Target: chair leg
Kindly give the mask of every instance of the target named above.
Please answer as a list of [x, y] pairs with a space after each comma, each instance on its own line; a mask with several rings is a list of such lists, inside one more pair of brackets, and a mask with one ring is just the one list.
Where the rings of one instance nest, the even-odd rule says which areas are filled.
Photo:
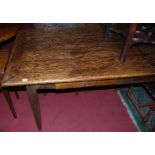
[[10, 96], [8, 91], [6, 89], [2, 89], [2, 91], [6, 99], [8, 104], [13, 116], [15, 117], [13, 118], [17, 118], [17, 115], [15, 109], [13, 105], [13, 103]]
[[137, 23], [134, 23], [130, 25], [127, 36], [126, 41], [120, 56], [120, 61], [123, 62], [124, 62], [127, 55], [128, 54], [133, 43], [133, 38], [137, 28]]

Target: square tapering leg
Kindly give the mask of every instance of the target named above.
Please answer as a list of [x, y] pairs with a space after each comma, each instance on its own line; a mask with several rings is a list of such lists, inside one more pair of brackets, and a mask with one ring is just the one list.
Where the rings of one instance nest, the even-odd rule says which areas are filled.
[[37, 87], [35, 86], [26, 86], [28, 97], [32, 110], [36, 123], [39, 130], [43, 129], [42, 128], [41, 115], [40, 109], [39, 100], [37, 92]]
[[6, 99], [10, 109], [14, 118], [17, 118], [17, 116], [13, 103], [8, 91], [6, 89], [2, 89], [2, 91]]

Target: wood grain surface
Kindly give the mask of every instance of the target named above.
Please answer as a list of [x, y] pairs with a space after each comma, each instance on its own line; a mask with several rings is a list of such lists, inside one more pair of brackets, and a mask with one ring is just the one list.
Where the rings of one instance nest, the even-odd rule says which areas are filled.
[[[101, 25], [93, 24], [88, 24], [77, 28], [64, 29], [58, 30], [53, 30], [49, 32], [27, 31], [21, 31], [18, 33], [14, 47], [11, 53], [11, 57], [8, 64], [2, 84], [3, 87], [9, 86], [32, 85], [53, 84], [55, 89], [67, 88], [72, 87], [81, 87], [89, 85], [94, 86], [97, 82], [97, 85], [107, 85], [108, 83], [115, 84], [123, 84], [120, 80], [125, 80], [124, 84], [129, 82], [134, 83], [138, 79], [143, 83], [143, 79], [147, 82], [155, 80], [155, 49], [154, 45], [138, 45], [132, 48], [128, 58], [124, 64], [119, 61], [119, 57], [124, 41], [117, 36], [119, 38], [112, 40], [113, 39], [107, 40], [104, 39], [104, 30]], [[78, 82], [78, 86], [73, 85]]]

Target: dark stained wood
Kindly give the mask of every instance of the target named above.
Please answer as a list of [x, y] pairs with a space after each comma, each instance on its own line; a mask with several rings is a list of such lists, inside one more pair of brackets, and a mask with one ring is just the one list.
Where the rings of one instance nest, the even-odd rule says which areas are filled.
[[39, 103], [39, 99], [37, 93], [37, 88], [38, 90], [37, 86], [28, 86], [26, 87], [28, 96], [30, 103], [34, 116], [38, 129], [41, 130], [42, 126], [41, 119], [40, 107]]
[[123, 43], [124, 42], [113, 42], [111, 41], [105, 42], [103, 36], [103, 31], [100, 27], [92, 26], [91, 28], [66, 30], [54, 30], [48, 33], [28, 31], [23, 31], [18, 34], [15, 46], [12, 52], [10, 61], [5, 74], [2, 86], [32, 85], [37, 84], [53, 84], [73, 82], [92, 81], [105, 80], [133, 78], [134, 77], [141, 78], [145, 78], [148, 76], [155, 76], [155, 61], [154, 46], [145, 45], [133, 47], [128, 59], [123, 65], [118, 61], [119, 56]]
[[8, 40], [16, 35], [18, 28], [18, 24], [2, 24], [1, 22], [0, 27], [0, 43], [5, 41]]
[[120, 56], [120, 61], [123, 62], [124, 62], [126, 57], [129, 52], [130, 49], [131, 51], [131, 46], [133, 43], [133, 38], [135, 34], [137, 27], [138, 24], [136, 23], [134, 23], [130, 25], [126, 39], [126, 41]]
[[13, 105], [13, 103], [10, 96], [8, 91], [6, 89], [2, 89], [2, 91], [6, 99], [10, 109], [15, 119], [16, 117], [17, 119], [17, 115], [15, 109]]

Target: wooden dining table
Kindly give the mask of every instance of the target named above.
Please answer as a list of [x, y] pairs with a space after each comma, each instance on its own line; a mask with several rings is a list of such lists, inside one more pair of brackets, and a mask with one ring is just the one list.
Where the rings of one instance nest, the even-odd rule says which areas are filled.
[[102, 27], [94, 24], [88, 24], [88, 25], [75, 28], [54, 29], [49, 32], [44, 32], [32, 30], [24, 30], [18, 32], [5, 73], [2, 83], [2, 86], [6, 88], [9, 87], [20, 86], [25, 86], [26, 88], [30, 104], [39, 130], [41, 130], [42, 126], [41, 115], [37, 90], [40, 89], [53, 89], [53, 90], [88, 87], [105, 86], [113, 86], [125, 84], [129, 84], [151, 82], [155, 81], [155, 48], [151, 45], [138, 45], [132, 48], [127, 60], [123, 64], [119, 60], [119, 56], [123, 45], [123, 41], [121, 38], [105, 41]]

